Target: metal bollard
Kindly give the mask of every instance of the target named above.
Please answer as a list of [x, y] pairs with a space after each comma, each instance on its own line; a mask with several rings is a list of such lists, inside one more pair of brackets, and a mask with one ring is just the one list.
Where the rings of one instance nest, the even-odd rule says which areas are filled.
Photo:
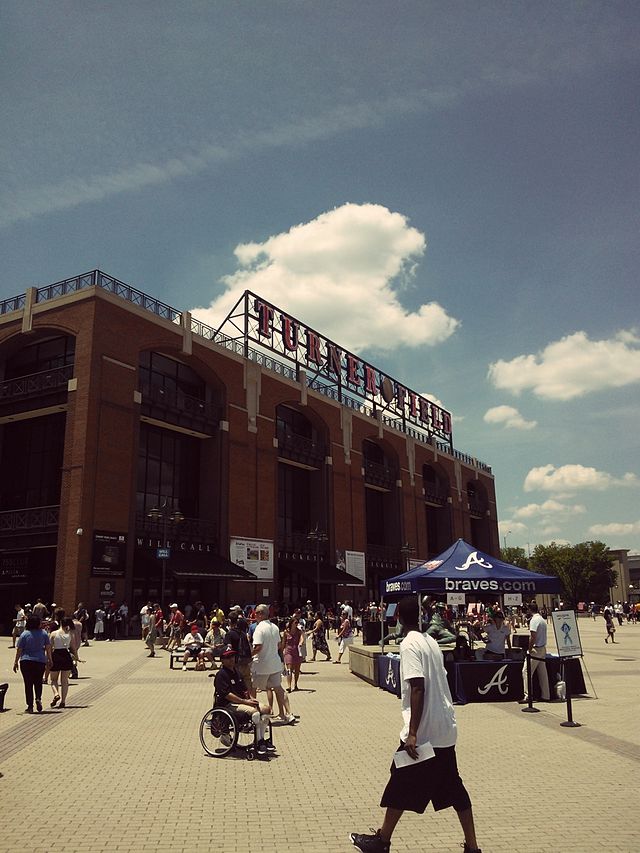
[[532, 684], [531, 661], [531, 656], [528, 651], [526, 655], [527, 677], [527, 687], [528, 703], [527, 707], [521, 709], [522, 712], [533, 713], [538, 713], [540, 712], [538, 708], [533, 707], [532, 694]]

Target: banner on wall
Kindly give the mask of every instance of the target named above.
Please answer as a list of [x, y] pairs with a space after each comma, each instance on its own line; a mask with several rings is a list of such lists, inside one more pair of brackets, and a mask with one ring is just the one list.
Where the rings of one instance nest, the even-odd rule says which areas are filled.
[[272, 540], [262, 540], [250, 538], [232, 538], [230, 542], [230, 558], [231, 562], [251, 573], [255, 577], [245, 579], [252, 582], [256, 580], [261, 581], [273, 581], [274, 573], [274, 544]]
[[359, 579], [362, 586], [364, 586], [366, 581], [365, 558], [365, 552], [351, 551], [347, 550], [344, 552], [345, 558], [345, 568], [347, 573]]
[[93, 538], [93, 549], [91, 573], [92, 577], [117, 578], [125, 577], [126, 555], [126, 533], [121, 533], [95, 530]]

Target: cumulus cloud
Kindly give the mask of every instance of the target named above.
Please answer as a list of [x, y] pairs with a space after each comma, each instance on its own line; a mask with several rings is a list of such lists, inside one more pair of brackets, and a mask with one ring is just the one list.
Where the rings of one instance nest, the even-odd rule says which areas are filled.
[[499, 532], [501, 537], [503, 538], [512, 534], [520, 534], [525, 533], [528, 529], [527, 525], [514, 519], [506, 519], [499, 522]]
[[602, 535], [607, 536], [628, 536], [636, 534], [640, 534], [640, 520], [633, 522], [616, 522], [604, 524], [596, 524], [589, 527], [589, 533], [598, 536]]
[[538, 517], [581, 514], [586, 513], [586, 506], [579, 504], [570, 505], [562, 503], [554, 499], [550, 499], [540, 504], [532, 503], [514, 510], [513, 514], [514, 518], [522, 519], [527, 518], [529, 519]]
[[521, 355], [509, 361], [500, 360], [489, 365], [488, 378], [496, 388], [518, 394], [529, 388], [538, 398], [553, 400], [569, 400], [599, 390], [622, 387], [640, 381], [640, 340], [634, 330], [623, 330], [610, 340], [590, 340], [585, 332], [579, 331], [550, 344], [536, 354]]
[[529, 430], [535, 428], [537, 421], [529, 421], [524, 418], [516, 408], [505, 405], [501, 405], [489, 409], [484, 416], [484, 422], [491, 424], [502, 424], [505, 428], [509, 428], [521, 430]]
[[[441, 408], [450, 411], [449, 407], [444, 403], [437, 397], [429, 392], [419, 392], [421, 396], [429, 400]], [[464, 420], [464, 416], [451, 413], [452, 421], [456, 423], [462, 422]]]
[[622, 478], [617, 478], [606, 472], [578, 464], [569, 464], [556, 468], [552, 463], [543, 466], [534, 468], [529, 471], [524, 482], [524, 490], [528, 492], [537, 490], [558, 493], [569, 494], [582, 490], [588, 490], [603, 491], [614, 486], [634, 486], [638, 484], [638, 478], [634, 473], [628, 472]]
[[217, 327], [246, 288], [252, 290], [348, 348], [357, 351], [369, 348], [384, 350], [405, 346], [435, 345], [451, 337], [459, 322], [433, 301], [410, 311], [401, 306], [398, 295], [413, 278], [416, 261], [425, 253], [425, 236], [409, 224], [405, 217], [380, 205], [348, 203], [259, 243], [240, 244], [234, 250], [240, 269], [223, 279], [226, 289], [208, 308], [193, 308], [192, 313], [204, 322]]

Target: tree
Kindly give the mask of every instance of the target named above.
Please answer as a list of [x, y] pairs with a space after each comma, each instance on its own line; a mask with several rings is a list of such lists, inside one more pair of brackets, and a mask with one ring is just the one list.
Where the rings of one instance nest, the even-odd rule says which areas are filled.
[[509, 547], [500, 549], [500, 558], [505, 562], [519, 567], [525, 569], [529, 569], [529, 559], [526, 555], [524, 549], [519, 547]]
[[609, 598], [609, 589], [616, 584], [616, 572], [611, 570], [612, 562], [608, 548], [604, 543], [587, 541], [574, 546], [552, 542], [548, 546], [537, 545], [531, 557], [531, 569], [544, 574], [555, 575], [560, 579], [570, 603], [575, 606], [579, 601], [602, 601]]

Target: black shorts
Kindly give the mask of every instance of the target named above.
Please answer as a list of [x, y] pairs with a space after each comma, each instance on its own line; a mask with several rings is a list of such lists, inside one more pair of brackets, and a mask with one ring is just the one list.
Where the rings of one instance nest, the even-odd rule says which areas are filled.
[[455, 747], [434, 748], [435, 756], [431, 759], [398, 769], [392, 761], [391, 775], [381, 799], [381, 807], [412, 811], [422, 814], [431, 801], [435, 811], [451, 807], [459, 812], [471, 808], [471, 801], [458, 772]]

